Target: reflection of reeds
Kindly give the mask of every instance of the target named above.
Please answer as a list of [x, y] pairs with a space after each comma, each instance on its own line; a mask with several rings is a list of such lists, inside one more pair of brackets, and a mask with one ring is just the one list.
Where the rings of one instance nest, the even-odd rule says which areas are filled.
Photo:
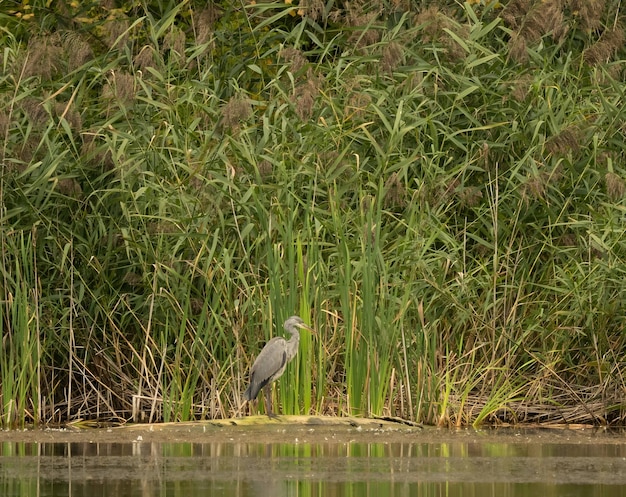
[[[20, 42], [7, 32], [2, 58], [0, 206], [2, 354], [0, 358], [0, 417], [2, 425], [87, 418], [146, 421], [229, 417], [246, 412], [240, 398], [252, 360], [289, 314], [301, 314], [317, 331], [317, 337], [303, 332], [300, 350], [273, 393], [282, 412], [395, 416], [444, 425], [514, 421], [619, 423], [624, 421], [624, 286], [626, 247], [620, 224], [625, 192], [623, 98], [614, 59], [622, 51], [619, 25], [607, 22], [606, 5], [596, 2], [572, 15], [574, 2], [513, 1], [502, 11], [440, 7], [405, 13], [395, 26], [383, 3], [353, 2], [342, 12], [324, 2], [300, 2], [298, 9], [238, 8], [101, 21], [94, 40], [62, 34]], [[38, 51], [57, 58], [34, 65]], [[578, 26], [604, 26], [602, 33], [581, 31]]]

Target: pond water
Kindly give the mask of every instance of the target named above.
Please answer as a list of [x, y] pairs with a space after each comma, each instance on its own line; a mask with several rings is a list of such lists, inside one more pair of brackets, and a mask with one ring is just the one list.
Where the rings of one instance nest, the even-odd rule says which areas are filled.
[[[266, 497], [335, 496], [513, 496], [626, 496], [626, 436], [622, 433], [529, 430], [447, 431], [411, 430], [389, 433], [382, 431], [271, 427], [242, 428], [238, 433], [201, 434], [188, 431], [171, 439], [138, 432], [120, 437], [75, 437], [47, 432], [39, 437], [30, 432], [23, 442], [18, 435], [0, 437], [0, 495], [4, 497], [22, 496], [123, 497], [166, 495], [179, 497], [208, 496]], [[185, 435], [190, 441], [180, 441]]]

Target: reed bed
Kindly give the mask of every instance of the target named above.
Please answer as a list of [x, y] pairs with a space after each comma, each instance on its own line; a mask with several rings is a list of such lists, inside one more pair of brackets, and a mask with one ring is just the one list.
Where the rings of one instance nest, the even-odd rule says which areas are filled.
[[233, 417], [257, 410], [241, 402], [250, 365], [265, 341], [282, 331], [282, 321], [297, 313], [318, 330], [316, 337], [303, 333], [299, 354], [278, 383], [275, 397], [284, 414], [376, 415], [449, 426], [509, 422], [623, 424], [626, 418], [626, 367], [625, 108], [624, 28], [618, 2], [593, 2], [581, 9], [576, 2], [316, 2], [121, 2], [50, 3], [38, 0], [0, 6], [0, 143], [1, 281], [0, 426], [91, 420], [153, 422]]

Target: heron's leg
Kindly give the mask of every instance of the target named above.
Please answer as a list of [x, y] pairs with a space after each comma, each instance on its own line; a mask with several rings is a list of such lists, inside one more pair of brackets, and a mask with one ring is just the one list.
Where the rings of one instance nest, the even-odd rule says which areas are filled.
[[271, 385], [268, 385], [263, 389], [264, 391], [265, 407], [267, 415], [271, 418], [275, 418], [278, 416], [272, 412], [272, 389]]

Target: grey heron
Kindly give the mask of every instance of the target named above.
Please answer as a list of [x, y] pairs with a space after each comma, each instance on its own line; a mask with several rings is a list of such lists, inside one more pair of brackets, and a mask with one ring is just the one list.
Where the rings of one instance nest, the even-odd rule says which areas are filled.
[[298, 350], [299, 340], [299, 328], [306, 329], [314, 333], [314, 330], [307, 326], [299, 316], [292, 316], [285, 321], [284, 326], [285, 331], [291, 335], [290, 339], [286, 340], [282, 337], [274, 337], [266, 344], [254, 362], [250, 371], [250, 383], [243, 395], [244, 400], [249, 402], [256, 398], [261, 389], [264, 389], [266, 410], [269, 417], [275, 417], [271, 408], [271, 384], [283, 374], [287, 365], [295, 356]]

